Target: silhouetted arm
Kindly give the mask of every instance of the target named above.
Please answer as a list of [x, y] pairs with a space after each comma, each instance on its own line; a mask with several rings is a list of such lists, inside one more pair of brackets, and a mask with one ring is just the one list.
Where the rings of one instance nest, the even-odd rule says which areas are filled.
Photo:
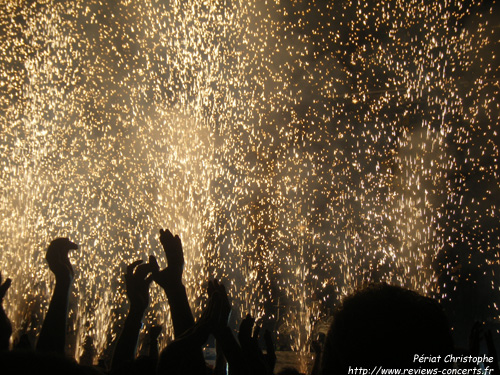
[[[170, 308], [175, 338], [179, 337], [194, 326], [194, 319], [189, 304], [186, 291], [182, 281], [182, 276], [184, 265], [184, 258], [181, 240], [176, 234], [175, 238], [170, 231], [166, 230], [160, 229], [160, 238], [167, 260], [168, 266], [164, 269], [160, 271], [158, 264], [155, 257], [151, 255], [149, 261], [152, 266], [153, 278], [155, 282], [163, 288], [166, 294]], [[205, 363], [201, 347], [188, 347], [195, 351], [191, 355], [191, 362], [200, 368], [205, 368]]]
[[36, 348], [38, 351], [53, 352], [64, 355], [65, 345], [65, 340], [68, 312], [69, 294], [71, 286], [73, 282], [74, 272], [68, 257], [69, 250], [78, 249], [78, 246], [70, 241], [66, 238], [56, 238], [49, 246], [46, 257], [50, 269], [54, 274], [56, 279], [56, 283], [47, 314], [44, 320], [38, 340]]
[[243, 353], [247, 363], [253, 374], [271, 374], [270, 369], [263, 354], [258, 345], [258, 338], [260, 327], [256, 328], [252, 336], [252, 331], [255, 321], [252, 317], [248, 314], [240, 325], [238, 337]]
[[220, 312], [222, 308], [222, 299], [220, 295], [212, 295], [209, 299], [207, 307], [203, 312], [197, 323], [178, 337], [161, 352], [158, 370], [158, 374], [203, 374], [206, 372], [204, 360], [200, 363], [196, 356], [212, 331], [214, 330], [220, 316]]
[[194, 325], [194, 319], [189, 304], [185, 288], [182, 282], [182, 276], [184, 265], [184, 258], [181, 240], [176, 234], [175, 238], [170, 231], [161, 229], [160, 232], [160, 242], [162, 243], [168, 264], [167, 268], [160, 271], [155, 256], [150, 256], [150, 262], [153, 266], [153, 277], [156, 283], [162, 287], [166, 293], [171, 312], [174, 331], [176, 338]]
[[194, 319], [189, 304], [185, 287], [181, 283], [176, 285], [169, 285], [165, 290], [168, 300], [170, 308], [175, 337], [181, 335], [194, 325]]
[[9, 343], [10, 337], [12, 333], [12, 328], [11, 323], [6, 314], [3, 308], [3, 299], [5, 296], [7, 291], [11, 284], [11, 279], [6, 279], [2, 285], [2, 277], [0, 272], [0, 353], [9, 350]]
[[227, 361], [229, 369], [229, 375], [249, 375], [250, 373], [248, 368], [246, 364], [246, 360], [243, 354], [242, 350], [240, 346], [229, 327], [225, 327], [225, 328], [219, 331], [215, 337], [216, 337], [217, 342], [220, 346]]
[[118, 341], [116, 347], [112, 362], [112, 369], [115, 369], [127, 362], [135, 359], [136, 350], [138, 338], [141, 327], [143, 315], [149, 303], [149, 286], [152, 280], [152, 276], [147, 277], [151, 270], [150, 264], [141, 264], [142, 260], [138, 260], [129, 265], [125, 276], [127, 295], [130, 302], [129, 312], [126, 318], [122, 332]]
[[149, 338], [149, 357], [156, 362], [157, 362], [159, 356], [158, 345], [158, 337], [161, 333], [162, 329], [162, 325], [155, 325], [150, 328], [148, 336]]
[[216, 359], [214, 371], [214, 375], [227, 375], [227, 361], [224, 354], [221, 343], [218, 341], [216, 341]]
[[[220, 315], [217, 319], [213, 334], [215, 336], [217, 332], [224, 329], [227, 325], [231, 312], [231, 308], [227, 294], [223, 284], [219, 284], [217, 280], [212, 280], [214, 281], [209, 281], [208, 288], [208, 294], [211, 298], [215, 292], [221, 293], [221, 304]], [[214, 371], [214, 375], [227, 375], [227, 360], [224, 354], [222, 343], [216, 339], [216, 359]]]
[[198, 351], [206, 341], [210, 333], [210, 329], [205, 322], [199, 322], [169, 344], [161, 353], [158, 368], [158, 374], [172, 375], [173, 374], [205, 374], [205, 363], [200, 364], [192, 354]]
[[246, 364], [242, 349], [227, 324], [231, 313], [231, 307], [227, 293], [224, 285], [215, 280], [210, 282], [208, 290], [209, 296], [216, 294], [219, 294], [221, 299], [221, 306], [220, 313], [213, 331], [214, 336], [216, 340], [217, 350], [217, 361], [220, 361], [219, 358], [222, 354], [225, 360], [221, 364], [216, 363], [216, 371], [220, 371], [221, 373], [225, 373], [225, 362], [227, 361], [229, 368], [229, 375], [245, 375], [249, 374], [248, 366]]

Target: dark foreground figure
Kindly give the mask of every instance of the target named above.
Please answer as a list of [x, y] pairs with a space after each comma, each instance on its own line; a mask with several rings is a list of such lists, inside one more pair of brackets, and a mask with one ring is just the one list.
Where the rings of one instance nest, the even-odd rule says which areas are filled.
[[[342, 305], [334, 315], [334, 319], [325, 341], [320, 374], [324, 375], [337, 374], [347, 374], [355, 368], [367, 368], [371, 370], [377, 366], [406, 369], [425, 367], [418, 363], [414, 363], [414, 354], [443, 355], [453, 353], [453, 344], [447, 319], [437, 301], [402, 288], [383, 284], [376, 284], [368, 287], [345, 299]], [[432, 363], [430, 367], [438, 367], [443, 364]]]

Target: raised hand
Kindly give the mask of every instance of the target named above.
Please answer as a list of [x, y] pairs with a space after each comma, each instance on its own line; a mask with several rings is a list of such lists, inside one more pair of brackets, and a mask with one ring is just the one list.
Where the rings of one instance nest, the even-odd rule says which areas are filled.
[[215, 330], [216, 325], [217, 325], [219, 320], [222, 302], [220, 294], [216, 294], [214, 293], [209, 299], [206, 307], [203, 311], [196, 325], [205, 329], [207, 335]]
[[[218, 309], [214, 310], [219, 314], [212, 329], [212, 332], [216, 339], [217, 355], [215, 373], [217, 375], [226, 375], [226, 362], [229, 367], [229, 373], [235, 375], [249, 375], [254, 373], [251, 370], [252, 366], [248, 364], [247, 358], [240, 345], [236, 340], [231, 330], [228, 326], [228, 322], [231, 312], [231, 307], [225, 287], [216, 280], [209, 281], [207, 291], [209, 296], [209, 300], [217, 301]], [[249, 331], [244, 329], [243, 337]]]
[[181, 277], [184, 265], [184, 259], [181, 241], [178, 235], [173, 236], [173, 234], [168, 230], [160, 229], [160, 241], [162, 244], [167, 258], [168, 266], [180, 273]]
[[238, 339], [243, 347], [247, 347], [251, 345], [253, 346], [256, 341], [258, 336], [254, 334], [252, 337], [252, 330], [255, 323], [255, 319], [251, 317], [248, 313], [242, 321], [239, 328]]
[[[227, 360], [224, 354], [224, 346], [227, 352], [228, 340], [224, 341], [225, 333], [227, 336], [228, 324], [231, 312], [231, 307], [226, 290], [223, 284], [214, 279], [214, 280], [208, 282], [208, 286], [207, 291], [210, 301], [212, 300], [217, 303], [216, 315], [212, 327], [212, 333], [216, 339], [216, 362], [214, 372], [215, 375], [227, 375]], [[237, 345], [232, 347], [233, 352], [238, 351], [239, 347]], [[234, 366], [232, 366], [232, 370], [234, 370]]]
[[[256, 320], [248, 314], [243, 320], [240, 326], [238, 337], [246, 360], [251, 369], [251, 374], [272, 374], [270, 366], [272, 364], [267, 361], [259, 347], [258, 340], [260, 329], [260, 325], [253, 329]], [[254, 332], [252, 336], [252, 328]]]
[[72, 283], [74, 276], [74, 272], [68, 256], [70, 250], [77, 250], [79, 246], [72, 242], [67, 238], [57, 238], [51, 242], [47, 250], [46, 259], [49, 265], [50, 270], [54, 273], [57, 282], [63, 282]]
[[177, 234], [175, 238], [169, 230], [160, 229], [160, 242], [162, 243], [167, 260], [168, 266], [164, 269], [160, 271], [156, 258], [151, 255], [148, 262], [152, 265], [153, 279], [158, 284], [165, 290], [170, 286], [176, 286], [182, 284], [182, 275], [184, 267], [184, 258], [181, 240]]
[[125, 277], [127, 296], [131, 304], [131, 308], [136, 308], [140, 310], [145, 310], [149, 304], [149, 287], [153, 279], [152, 272], [152, 267], [150, 263], [142, 264], [143, 260], [139, 260], [132, 263], [127, 267], [127, 271]]
[[178, 235], [174, 237], [170, 231], [161, 229], [160, 232], [160, 240], [163, 246], [167, 260], [168, 265], [165, 269], [160, 270], [156, 259], [152, 254], [149, 258], [154, 281], [163, 288], [166, 294], [170, 308], [175, 337], [179, 336], [194, 325], [194, 319], [189, 304], [186, 291], [182, 283], [182, 276], [184, 265], [184, 258], [181, 241]]
[[127, 266], [125, 278], [127, 296], [130, 302], [129, 312], [125, 320], [123, 329], [117, 342], [112, 361], [112, 369], [123, 369], [127, 366], [129, 361], [131, 361], [135, 358], [137, 343], [144, 313], [149, 304], [149, 289], [152, 279], [152, 267], [150, 263], [143, 264], [143, 260], [138, 260]]
[[57, 238], [51, 242], [47, 250], [46, 259], [50, 269], [54, 274], [56, 279], [56, 283], [47, 314], [42, 325], [36, 348], [40, 351], [49, 351], [64, 354], [66, 329], [68, 314], [69, 293], [71, 284], [74, 277], [74, 272], [68, 256], [70, 250], [78, 249], [77, 245], [66, 238]]
[[218, 282], [217, 280], [209, 281], [207, 291], [210, 299], [214, 299], [217, 301], [218, 307], [217, 311], [219, 315], [215, 318], [214, 327], [214, 331], [213, 333], [216, 337], [227, 325], [230, 317], [231, 311], [231, 307], [227, 293], [225, 288], [223, 284]]

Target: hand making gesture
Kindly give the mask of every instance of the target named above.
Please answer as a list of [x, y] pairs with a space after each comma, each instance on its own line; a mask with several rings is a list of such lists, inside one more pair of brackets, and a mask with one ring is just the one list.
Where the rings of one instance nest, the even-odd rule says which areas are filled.
[[138, 260], [128, 265], [125, 277], [127, 296], [131, 304], [131, 308], [136, 308], [139, 310], [144, 311], [149, 304], [149, 287], [153, 278], [151, 274], [151, 264], [149, 263], [142, 264], [143, 260]]
[[46, 259], [50, 269], [54, 274], [56, 279], [56, 283], [51, 300], [48, 311], [45, 317], [37, 344], [37, 350], [53, 352], [64, 355], [66, 330], [68, 314], [69, 293], [74, 277], [74, 272], [68, 256], [70, 250], [78, 249], [78, 246], [67, 238], [57, 238], [50, 243], [47, 250]]
[[156, 258], [151, 255], [149, 261], [152, 266], [153, 278], [156, 283], [166, 290], [171, 286], [177, 286], [182, 284], [182, 275], [184, 267], [184, 256], [181, 241], [178, 235], [174, 237], [169, 230], [160, 229], [160, 241], [163, 247], [167, 260], [168, 266], [164, 269], [160, 271]]
[[51, 242], [47, 250], [46, 258], [50, 270], [54, 273], [57, 282], [70, 283], [73, 281], [74, 275], [74, 271], [69, 259], [69, 251], [78, 249], [78, 245], [72, 242], [67, 238], [57, 238]]

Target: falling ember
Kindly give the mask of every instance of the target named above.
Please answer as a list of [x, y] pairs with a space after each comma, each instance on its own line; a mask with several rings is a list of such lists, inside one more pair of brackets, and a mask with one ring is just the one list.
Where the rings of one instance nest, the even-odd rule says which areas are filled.
[[[495, 277], [499, 264], [499, 144], [499, 8], [496, 2], [439, 1], [426, 4], [416, 1], [342, 2], [185, 1], [5, 1], [0, 10], [0, 247], [0, 270], [13, 280], [7, 310], [15, 328], [37, 334], [53, 283], [44, 261], [44, 250], [52, 238], [66, 235], [81, 246], [72, 256], [77, 272], [71, 309], [75, 338], [71, 349], [79, 356], [86, 336], [92, 337], [99, 356], [106, 352], [108, 336], [114, 338], [127, 306], [121, 276], [125, 264], [152, 253], [162, 259], [156, 232], [164, 226], [182, 237], [187, 263], [184, 277], [193, 308], [199, 315], [204, 284], [209, 277], [225, 278], [237, 310], [282, 327], [300, 327], [292, 341], [293, 350], [306, 351], [316, 321], [325, 316], [312, 296], [327, 285], [332, 286], [334, 300], [368, 281], [388, 281], [431, 295], [449, 304], [473, 290], [472, 282], [489, 301], [500, 293]], [[164, 296], [155, 287], [147, 323], [170, 321]], [[482, 320], [498, 317], [498, 307], [491, 303], [478, 313]], [[162, 343], [172, 331], [168, 327]]]

